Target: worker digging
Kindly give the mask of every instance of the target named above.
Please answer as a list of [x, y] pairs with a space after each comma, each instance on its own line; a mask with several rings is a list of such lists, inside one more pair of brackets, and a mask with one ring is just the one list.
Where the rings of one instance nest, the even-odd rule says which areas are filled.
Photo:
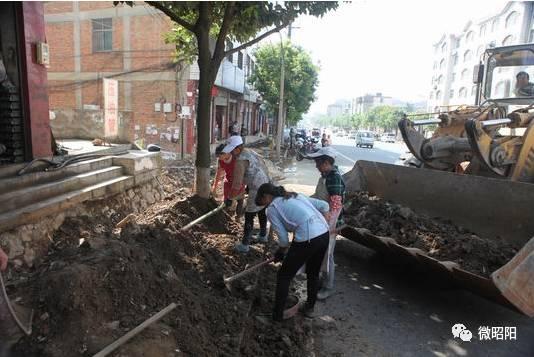
[[534, 1], [505, 1], [496, 9], [493, 1], [195, 1], [22, 1], [0, 1], [0, 357], [419, 357], [534, 357]]

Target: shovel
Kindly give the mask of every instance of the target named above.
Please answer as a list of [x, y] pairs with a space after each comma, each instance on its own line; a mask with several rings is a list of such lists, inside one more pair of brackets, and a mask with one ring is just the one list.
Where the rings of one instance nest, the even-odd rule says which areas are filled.
[[201, 222], [215, 214], [223, 209], [224, 209], [225, 205], [223, 201], [217, 208], [216, 208], [210, 211], [202, 216], [198, 218], [186, 225], [181, 228], [181, 231], [185, 231], [188, 230], [195, 225]]
[[244, 270], [241, 272], [234, 275], [230, 277], [224, 278], [224, 283], [227, 289], [230, 291], [230, 285], [233, 281], [249, 274], [265, 265], [269, 264], [275, 260], [275, 258], [274, 257], [267, 260], [257, 264], [249, 268]]
[[15, 306], [10, 302], [1, 273], [0, 274], [0, 356], [9, 356], [8, 352], [12, 345], [16, 343], [22, 336], [21, 331], [26, 335], [30, 335], [32, 331], [32, 327], [33, 309], [29, 314], [29, 318], [27, 324], [22, 323], [22, 322], [14, 308], [17, 307], [19, 311], [21, 307]]

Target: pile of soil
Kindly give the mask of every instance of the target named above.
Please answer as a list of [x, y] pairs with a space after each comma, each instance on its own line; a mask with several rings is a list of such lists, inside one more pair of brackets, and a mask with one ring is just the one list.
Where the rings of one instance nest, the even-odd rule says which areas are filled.
[[220, 212], [187, 233], [179, 232], [180, 227], [217, 206], [216, 202], [204, 200], [194, 196], [187, 199], [169, 197], [153, 205], [144, 214], [120, 229], [115, 226], [117, 219], [112, 220], [102, 216], [68, 218], [53, 237], [53, 244], [47, 257], [31, 272], [19, 272], [19, 282], [11, 281], [9, 294], [21, 304], [35, 309], [34, 334], [20, 340], [15, 347], [15, 354], [22, 356], [89, 356], [97, 352], [169, 304], [177, 303], [178, 307], [157, 323], [118, 350], [116, 356], [234, 356], [238, 355], [271, 356], [303, 356], [311, 330], [304, 328], [300, 317], [280, 324], [270, 320], [277, 269], [271, 266], [235, 282], [230, 292], [224, 285], [222, 277], [232, 275], [255, 263], [266, 259], [274, 247], [255, 246], [247, 256], [234, 253], [234, 245], [240, 235], [240, 225], [224, 212]]
[[452, 261], [457, 263], [464, 269], [476, 274], [487, 276], [505, 264], [516, 254], [520, 247], [514, 246], [497, 237], [495, 238], [481, 237], [447, 220], [420, 215], [405, 207], [385, 201], [364, 192], [359, 192], [348, 197], [346, 212], [346, 223], [352, 226], [366, 228], [376, 235], [393, 238], [400, 244], [404, 246], [418, 248], [428, 253], [429, 256], [442, 261]]

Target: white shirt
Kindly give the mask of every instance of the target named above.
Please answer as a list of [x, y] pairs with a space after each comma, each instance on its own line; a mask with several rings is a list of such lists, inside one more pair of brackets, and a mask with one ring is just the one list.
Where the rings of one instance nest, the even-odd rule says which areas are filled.
[[329, 228], [323, 214], [329, 211], [329, 206], [327, 202], [298, 194], [297, 197], [286, 199], [282, 197], [275, 197], [265, 212], [274, 229], [277, 233], [279, 238], [279, 246], [284, 247], [289, 245], [288, 232], [294, 232], [294, 236], [293, 240], [296, 242], [304, 242], [328, 232]]

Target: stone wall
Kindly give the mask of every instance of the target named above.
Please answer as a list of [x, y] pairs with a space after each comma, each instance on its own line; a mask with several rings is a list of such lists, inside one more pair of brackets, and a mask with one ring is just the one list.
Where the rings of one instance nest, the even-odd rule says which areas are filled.
[[47, 254], [49, 246], [53, 241], [54, 232], [61, 226], [67, 217], [80, 216], [86, 215], [96, 217], [100, 215], [110, 218], [123, 219], [128, 213], [139, 213], [144, 211], [152, 204], [162, 199], [164, 194], [158, 179], [154, 178], [144, 184], [134, 187], [114, 196], [92, 201], [87, 201], [73, 209], [45, 217], [38, 222], [24, 225], [0, 234], [0, 245], [6, 252], [10, 258], [10, 262], [16, 266], [26, 266], [31, 267], [35, 264], [35, 260], [39, 259]]

